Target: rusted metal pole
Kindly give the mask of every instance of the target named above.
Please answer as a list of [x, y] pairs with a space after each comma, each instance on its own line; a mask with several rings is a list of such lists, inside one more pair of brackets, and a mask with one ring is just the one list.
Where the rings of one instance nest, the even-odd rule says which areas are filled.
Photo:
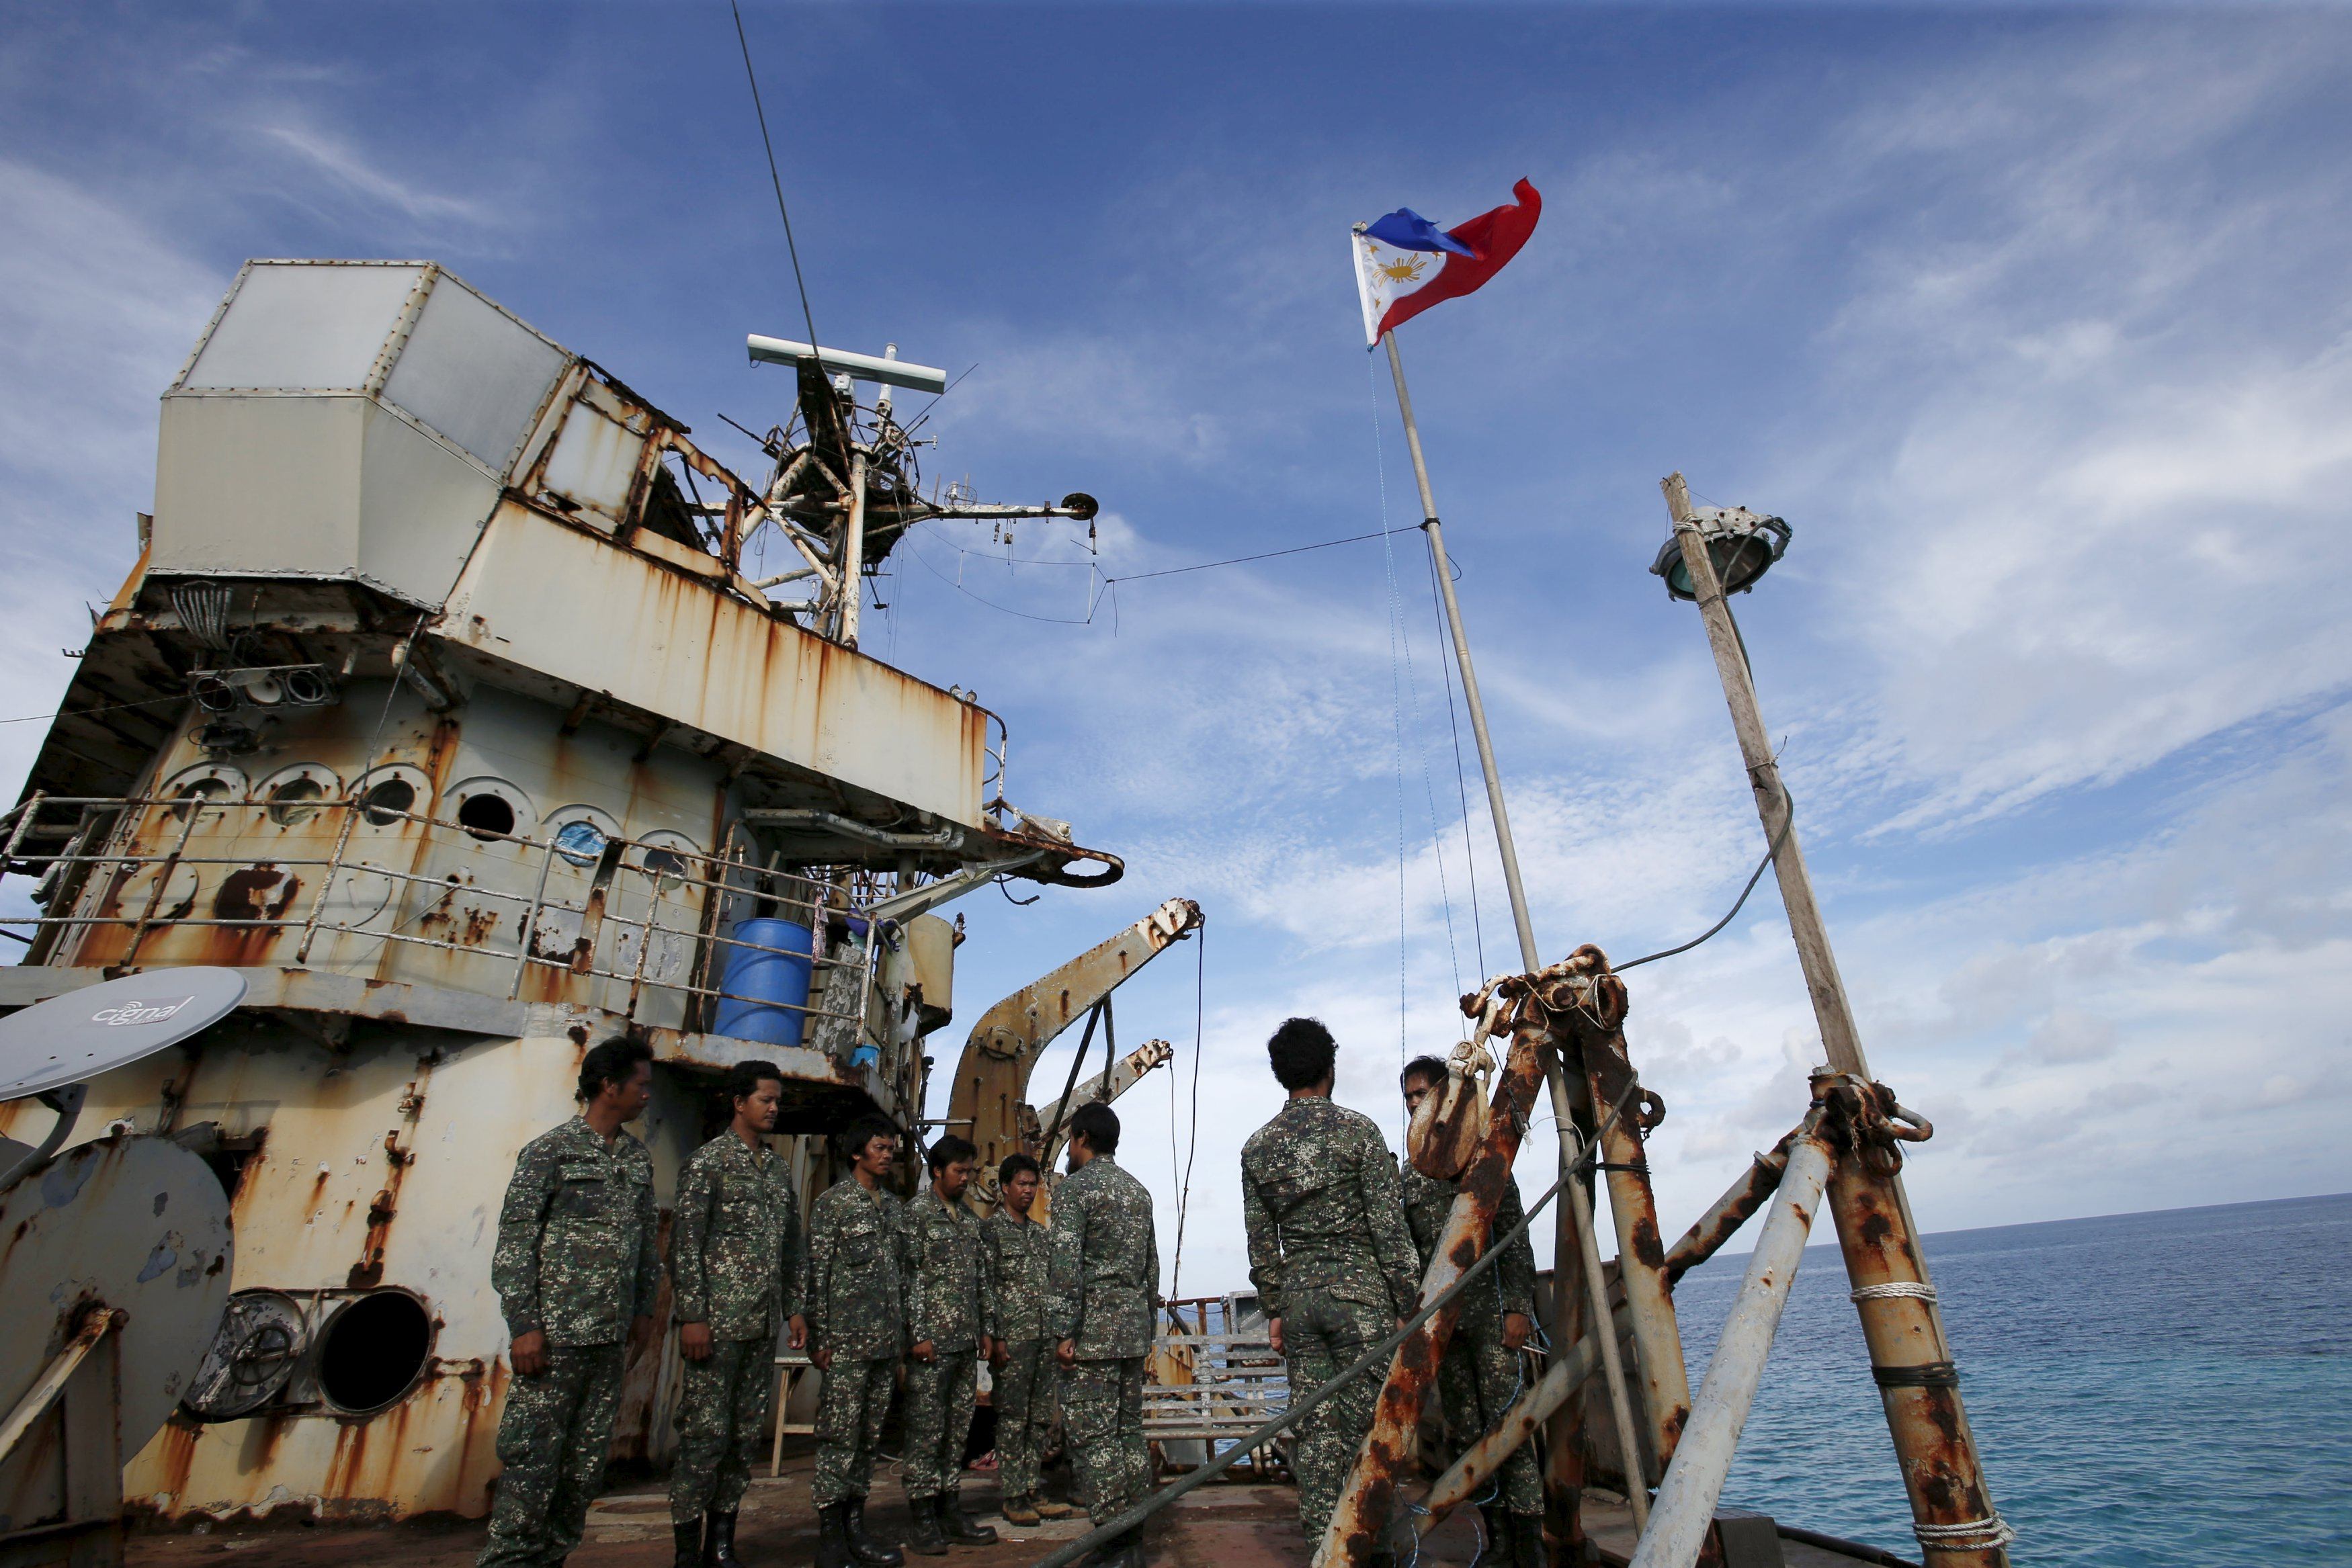
[[1610, 1106], [1633, 1104], [1642, 1092], [1626, 1051], [1621, 1015], [1614, 1019], [1579, 1015], [1572, 1020], [1581, 1049], [1584, 1071], [1595, 1115], [1602, 1120], [1600, 1136], [1612, 1220], [1619, 1244], [1619, 1267], [1633, 1333], [1646, 1421], [1646, 1475], [1628, 1475], [1629, 1489], [1664, 1473], [1677, 1447], [1691, 1407], [1688, 1381], [1666, 1269], [1664, 1251], [1639, 1125], [1634, 1115], [1607, 1116]]
[[1424, 516], [1423, 527], [1433, 559], [1469, 717], [1478, 754], [1524, 970], [1533, 976], [1541, 967], [1484, 707], [1454, 586], [1416, 422], [1394, 334], [1382, 334]]
[[1648, 1529], [1642, 1533], [1629, 1568], [1691, 1568], [1705, 1545], [1711, 1523], [1832, 1165], [1832, 1151], [1817, 1134], [1798, 1140], [1733, 1306], [1727, 1316], [1683, 1442], [1664, 1476]]
[[[1415, 1330], [1397, 1348], [1379, 1399], [1375, 1418], [1314, 1558], [1318, 1564], [1360, 1568], [1380, 1547], [1398, 1479], [1413, 1458], [1412, 1447], [1425, 1395], [1433, 1385], [1446, 1343], [1458, 1319], [1458, 1305], [1451, 1302]], [[1542, 1009], [1530, 999], [1523, 1003], [1494, 1095], [1488, 1135], [1462, 1176], [1455, 1198], [1423, 1277], [1419, 1300], [1427, 1302], [1454, 1283], [1483, 1255], [1535, 1095], [1540, 1047], [1549, 1027]]]
[[[1964, 1409], [1923, 1254], [1917, 1248], [1899, 1176], [1882, 1161], [1843, 1158], [1829, 1185], [1829, 1199], [1927, 1568], [2006, 1568], [2010, 1531], [1994, 1509]], [[1768, 842], [1780, 842], [1776, 873], [1831, 1071], [1866, 1084], [1868, 1065], [1793, 825], [1740, 639], [1679, 472], [1661, 483], [1727, 699]]]
[[[1538, 1427], [1563, 1408], [1601, 1365], [1600, 1341], [1583, 1328], [1580, 1313], [1575, 1333], [1556, 1337], [1552, 1343], [1572, 1347], [1559, 1353], [1542, 1377], [1507, 1409], [1493, 1429], [1468, 1448], [1432, 1487], [1413, 1521], [1416, 1533], [1424, 1537], [1454, 1509], [1467, 1500]], [[1790, 1147], [1805, 1129], [1801, 1125], [1781, 1138], [1771, 1152], [1756, 1155], [1752, 1166], [1665, 1254], [1667, 1278], [1672, 1281], [1713, 1256], [1780, 1186]], [[1623, 1301], [1612, 1300], [1612, 1323], [1622, 1340], [1631, 1325]], [[1565, 1261], [1576, 1245], [1571, 1230], [1557, 1255]], [[1571, 1484], [1581, 1489], [1580, 1456]], [[1561, 1274], [1555, 1266], [1555, 1291], [1565, 1289]], [[1569, 1297], [1580, 1304], [1585, 1298], [1580, 1290]]]
[[1574, 1218], [1580, 1274], [1586, 1288], [1590, 1321], [1607, 1329], [1594, 1334], [1608, 1389], [1624, 1475], [1626, 1497], [1638, 1531], [1647, 1522], [1648, 1500], [1643, 1458], [1631, 1406], [1630, 1396], [1598, 1249], [1593, 1214], [1580, 1184], [1571, 1179], [1564, 1200], [1575, 1204]]
[[[1581, 1562], [1585, 1539], [1581, 1518], [1581, 1499], [1587, 1478], [1584, 1450], [1585, 1404], [1579, 1381], [1561, 1385], [1559, 1397], [1530, 1417], [1530, 1425], [1548, 1419], [1543, 1454], [1546, 1531], [1550, 1548], [1562, 1562]], [[1570, 1197], [1563, 1193], [1556, 1218], [1550, 1343], [1556, 1357], [1563, 1354], [1559, 1346], [1589, 1346], [1592, 1368], [1599, 1366], [1599, 1342], [1591, 1335], [1587, 1292], [1580, 1287], [1580, 1254]], [[1549, 1371], [1538, 1386], [1550, 1383]], [[1580, 1174], [1568, 1179], [1580, 1183]]]
[[1786, 1134], [1770, 1152], [1755, 1155], [1750, 1169], [1689, 1228], [1666, 1254], [1666, 1274], [1670, 1285], [1678, 1281], [1684, 1274], [1713, 1256], [1773, 1194], [1783, 1178], [1790, 1147], [1802, 1128]]
[[[1394, 333], [1382, 334], [1421, 501], [1427, 538], [1481, 769], [1524, 972], [1534, 977], [1541, 965], [1486, 717], [1456, 593], [1414, 413]], [[1580, 1441], [1572, 1408], [1565, 1411], [1552, 1432], [1549, 1492], [1558, 1496], [1582, 1489]], [[1565, 1175], [1577, 1154], [1569, 1092], [1557, 1061], [1547, 1062], [1546, 1074], [1559, 1135], [1560, 1168]], [[1555, 1261], [1555, 1343], [1572, 1343], [1575, 1293], [1567, 1288], [1566, 1266]], [[1564, 1196], [1556, 1235], [1555, 1260], [1568, 1255], [1565, 1247], [1582, 1186], [1571, 1178], [1575, 1192]], [[1547, 1510], [1557, 1533], [1565, 1541], [1576, 1535], [1572, 1505]]]

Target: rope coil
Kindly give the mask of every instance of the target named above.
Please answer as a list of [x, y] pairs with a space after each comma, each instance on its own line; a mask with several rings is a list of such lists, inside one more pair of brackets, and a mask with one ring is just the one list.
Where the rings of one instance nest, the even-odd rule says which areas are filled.
[[1933, 1304], [1938, 1300], [1936, 1289], [1930, 1282], [1896, 1281], [1887, 1283], [1858, 1287], [1850, 1291], [1850, 1300], [1856, 1303], [1874, 1300], [1895, 1299], [1914, 1299]]
[[2016, 1531], [1996, 1512], [1984, 1519], [1951, 1524], [1914, 1523], [1913, 1532], [1923, 1547], [1932, 1549], [1991, 1549], [2008, 1546], [2017, 1539]]

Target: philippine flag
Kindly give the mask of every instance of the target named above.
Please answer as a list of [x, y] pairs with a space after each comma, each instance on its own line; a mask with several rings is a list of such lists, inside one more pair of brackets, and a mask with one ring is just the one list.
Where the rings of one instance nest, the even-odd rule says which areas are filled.
[[1469, 294], [1481, 287], [1516, 256], [1536, 227], [1541, 210], [1540, 193], [1524, 178], [1514, 185], [1515, 204], [1500, 206], [1445, 231], [1405, 207], [1354, 229], [1351, 240], [1368, 345], [1376, 346], [1382, 335], [1438, 302]]

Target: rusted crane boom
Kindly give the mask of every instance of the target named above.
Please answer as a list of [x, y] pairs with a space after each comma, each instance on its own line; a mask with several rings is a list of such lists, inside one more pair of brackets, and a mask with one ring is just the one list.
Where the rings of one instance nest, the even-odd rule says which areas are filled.
[[[995, 1167], [1006, 1155], [1023, 1149], [1044, 1159], [1042, 1127], [1025, 1098], [1030, 1073], [1045, 1046], [1166, 948], [1201, 926], [1203, 918], [1197, 903], [1173, 897], [1134, 924], [996, 1003], [975, 1023], [956, 1069], [948, 1114], [950, 1126], [968, 1131], [980, 1154], [981, 1167], [971, 1189], [975, 1207], [984, 1208], [995, 1199]], [[1114, 1065], [1107, 1087], [1113, 1095], [1127, 1085], [1119, 1082], [1121, 1063]], [[1143, 1062], [1127, 1083], [1154, 1064]], [[1128, 1058], [1131, 1062], [1150, 1050], [1149, 1045]], [[1073, 1094], [1072, 1107], [1087, 1096]]]

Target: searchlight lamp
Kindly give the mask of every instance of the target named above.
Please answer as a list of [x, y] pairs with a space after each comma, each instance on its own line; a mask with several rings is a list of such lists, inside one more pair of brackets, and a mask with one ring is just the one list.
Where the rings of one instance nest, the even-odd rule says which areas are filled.
[[[1689, 515], [1706, 541], [1717, 573], [1726, 594], [1748, 591], [1785, 552], [1792, 533], [1790, 526], [1779, 517], [1762, 516], [1738, 507], [1694, 508]], [[1664, 580], [1671, 601], [1695, 601], [1696, 597], [1677, 536], [1669, 538], [1652, 564], [1651, 572]]]

